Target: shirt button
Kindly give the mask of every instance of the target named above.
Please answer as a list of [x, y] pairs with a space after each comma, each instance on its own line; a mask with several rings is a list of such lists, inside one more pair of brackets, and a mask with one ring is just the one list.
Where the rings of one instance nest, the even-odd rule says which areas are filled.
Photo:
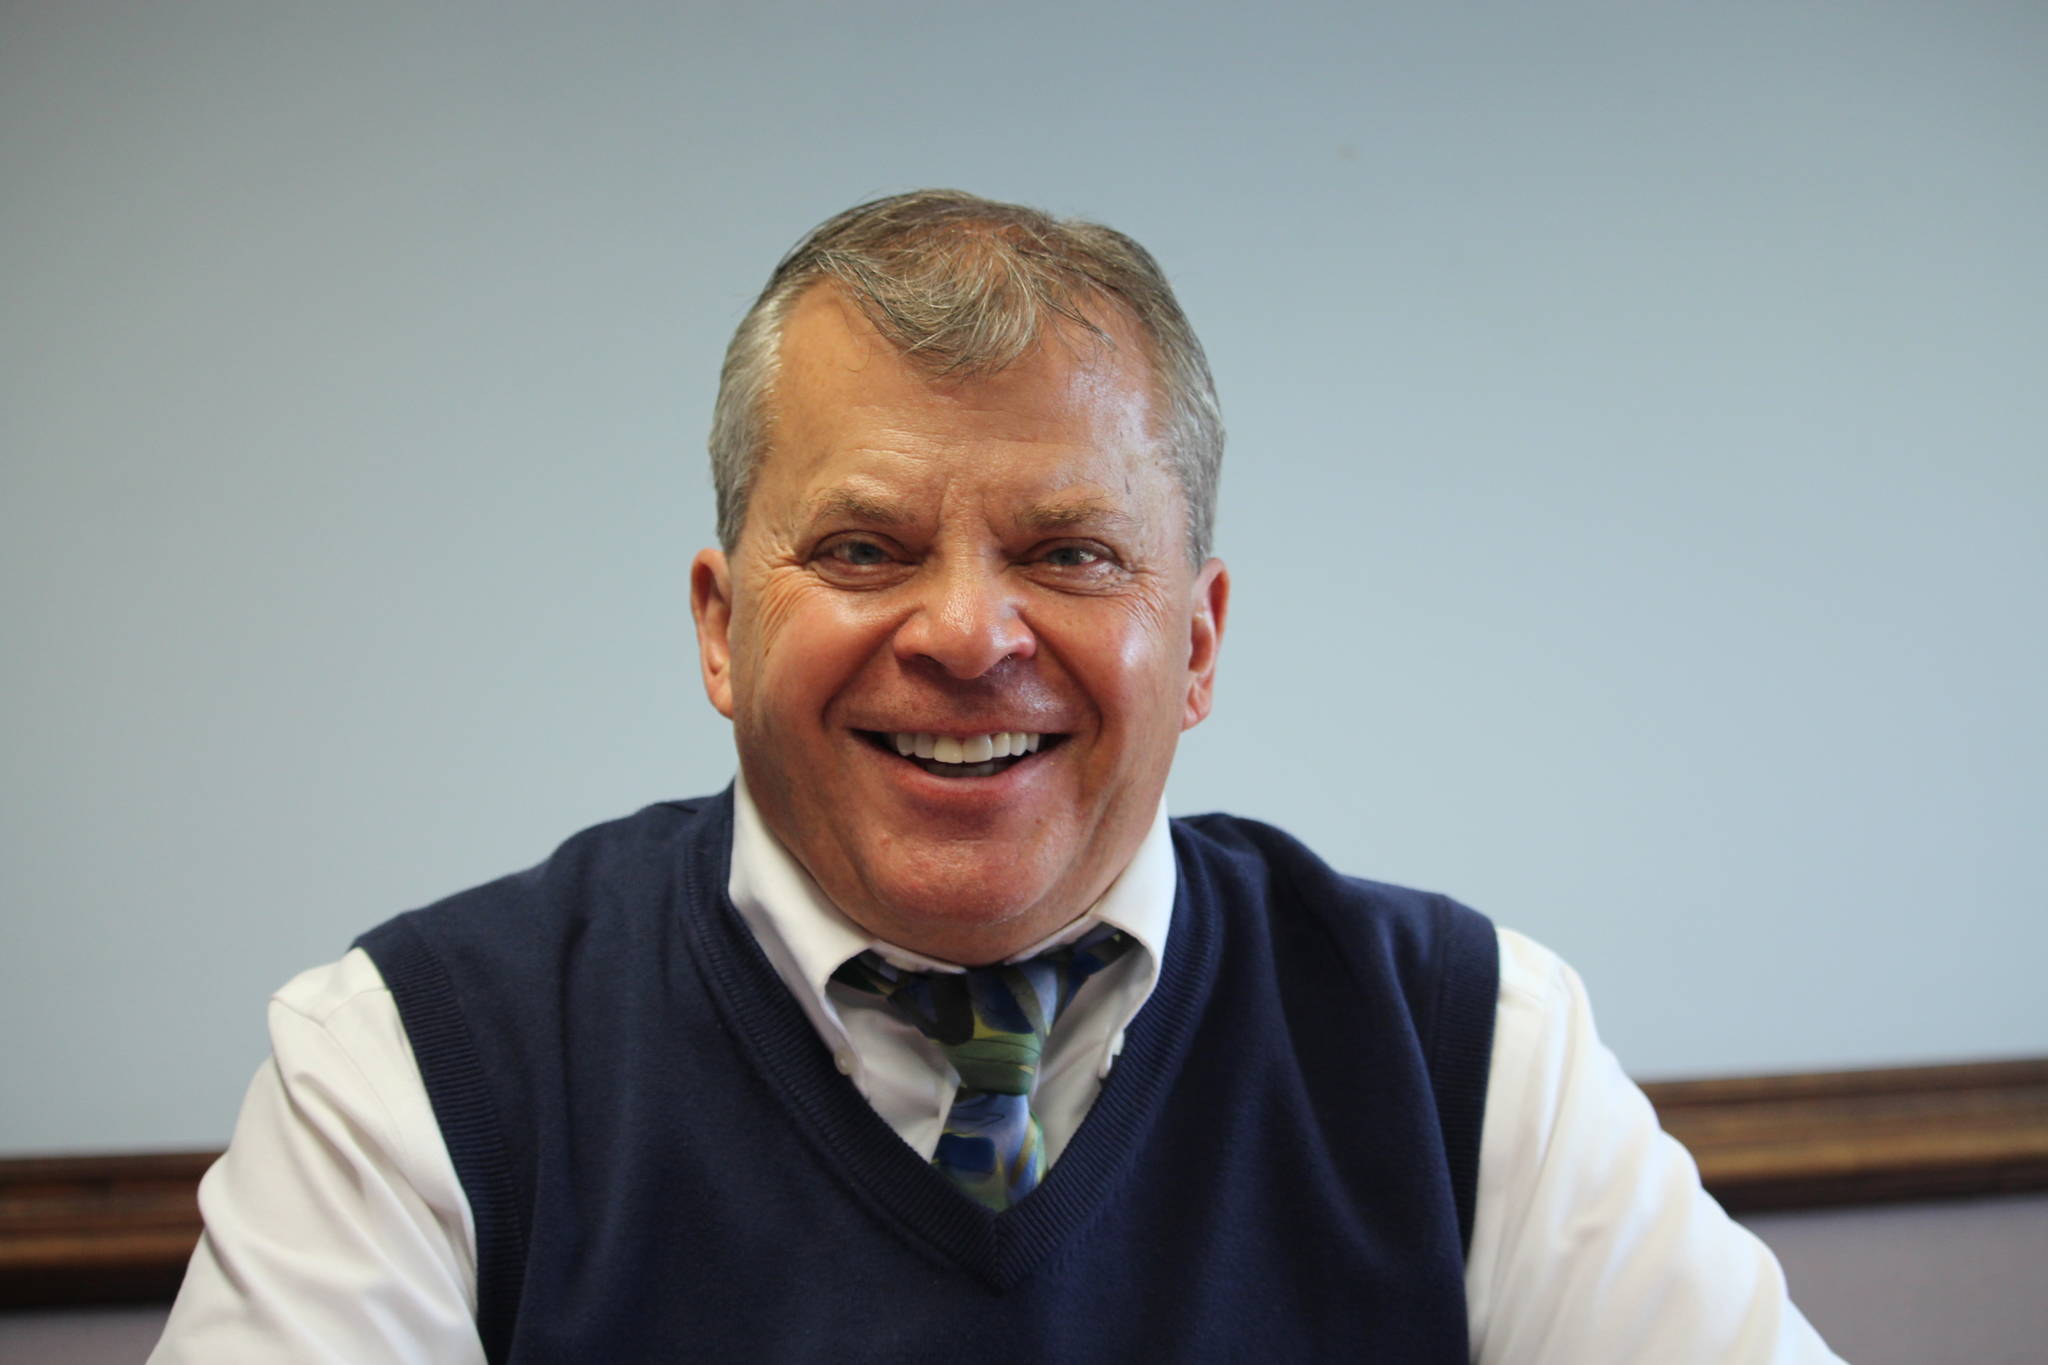
[[846, 1051], [840, 1051], [835, 1056], [835, 1061], [838, 1071], [843, 1075], [851, 1075], [854, 1065], [854, 1059], [851, 1053]]

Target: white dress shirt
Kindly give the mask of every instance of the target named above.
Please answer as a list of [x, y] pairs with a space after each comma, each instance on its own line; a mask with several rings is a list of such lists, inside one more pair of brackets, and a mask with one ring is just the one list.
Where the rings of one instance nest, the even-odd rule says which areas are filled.
[[[272, 1056], [252, 1081], [230, 1147], [199, 1187], [206, 1225], [152, 1365], [278, 1365], [282, 1362], [479, 1364], [474, 1225], [390, 991], [367, 954], [354, 949], [337, 962], [299, 975], [270, 1001]], [[1789, 1300], [1776, 1259], [1702, 1191], [1690, 1155], [1659, 1129], [1649, 1104], [1597, 1038], [1581, 982], [1565, 963], [1529, 939], [1501, 929], [1499, 999], [1466, 1280], [1472, 1360], [1487, 1365], [1812, 1365], [1837, 1361]], [[764, 825], [742, 786], [737, 787], [730, 895], [758, 942], [845, 1073], [910, 1146], [931, 1155], [958, 1082], [936, 1045], [874, 1000], [828, 981], [841, 962], [869, 948], [912, 967], [958, 970], [871, 938], [836, 909]], [[1087, 915], [1021, 957], [1112, 923], [1138, 945], [1083, 986], [1050, 1040], [1033, 1102], [1054, 1161], [1088, 1111], [1163, 960], [1177, 874], [1163, 808], [1131, 864]]]

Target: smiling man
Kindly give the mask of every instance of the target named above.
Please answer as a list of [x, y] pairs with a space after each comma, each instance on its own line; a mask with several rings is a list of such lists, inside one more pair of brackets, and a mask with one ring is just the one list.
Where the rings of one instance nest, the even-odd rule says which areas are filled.
[[1127, 864], [1154, 818], [1180, 731], [1206, 716], [1228, 588], [1220, 561], [1192, 562], [1185, 501], [1165, 442], [1144, 338], [1120, 312], [1104, 309], [1099, 333], [1054, 327], [994, 373], [941, 380], [879, 330], [841, 289], [815, 288], [795, 300], [783, 325], [771, 452], [752, 482], [733, 549], [700, 554], [692, 582], [705, 680], [713, 705], [733, 720], [743, 777], [767, 825], [842, 913], [883, 939], [953, 963], [997, 962], [1076, 920]]
[[729, 349], [712, 440], [722, 546], [697, 556], [690, 584], [708, 699], [733, 722], [740, 778], [719, 797], [664, 803], [574, 837], [540, 866], [392, 920], [273, 1000], [274, 1059], [257, 1075], [230, 1150], [201, 1187], [207, 1225], [157, 1361], [1234, 1360], [1801, 1362], [1833, 1359], [1793, 1307], [1769, 1253], [1722, 1214], [1595, 1035], [1577, 978], [1540, 947], [1443, 898], [1344, 877], [1276, 829], [1223, 815], [1169, 821], [1162, 796], [1180, 734], [1209, 715], [1230, 580], [1209, 549], [1222, 432], [1203, 354], [1152, 258], [1120, 233], [948, 191], [862, 204], [813, 231], [780, 265]]

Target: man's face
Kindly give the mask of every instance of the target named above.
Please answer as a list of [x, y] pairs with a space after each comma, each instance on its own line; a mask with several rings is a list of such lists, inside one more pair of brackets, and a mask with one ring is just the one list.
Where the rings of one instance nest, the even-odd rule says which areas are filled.
[[[977, 964], [1011, 955], [1086, 911], [1133, 855], [1156, 810], [1180, 732], [1206, 716], [1228, 588], [1221, 562], [1188, 565], [1182, 490], [1161, 461], [1149, 368], [1139, 335], [1108, 306], [1098, 310], [1116, 348], [1056, 333], [1002, 374], [973, 380], [935, 380], [908, 363], [834, 290], [820, 286], [799, 299], [784, 329], [770, 440], [735, 553], [701, 552], [693, 569], [693, 601], [709, 697], [734, 724], [742, 771], [766, 822], [840, 908], [874, 935], [934, 956]], [[995, 758], [1011, 734], [1030, 735], [1031, 752]], [[931, 759], [898, 749], [937, 741]]]

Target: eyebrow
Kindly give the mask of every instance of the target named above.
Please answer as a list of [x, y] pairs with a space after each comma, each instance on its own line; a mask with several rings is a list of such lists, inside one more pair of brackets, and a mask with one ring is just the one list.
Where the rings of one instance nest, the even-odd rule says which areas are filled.
[[914, 521], [913, 515], [899, 504], [851, 489], [839, 488], [825, 491], [812, 499], [808, 509], [808, 520], [813, 524], [822, 521], [847, 521], [889, 528], [900, 528]]
[[1025, 528], [1040, 532], [1054, 532], [1086, 527], [1100, 527], [1104, 529], [1126, 529], [1136, 527], [1137, 521], [1113, 503], [1096, 497], [1083, 497], [1069, 501], [1036, 503], [1024, 509], [1017, 520]]
[[[1094, 526], [1107, 531], [1128, 531], [1138, 527], [1140, 522], [1111, 501], [1096, 496], [1082, 496], [1075, 499], [1032, 503], [1020, 512], [1016, 522], [1022, 528], [1039, 534], [1050, 534]], [[888, 529], [904, 529], [919, 520], [914, 513], [898, 502], [851, 488], [837, 488], [823, 491], [808, 501], [807, 523], [846, 522]]]

